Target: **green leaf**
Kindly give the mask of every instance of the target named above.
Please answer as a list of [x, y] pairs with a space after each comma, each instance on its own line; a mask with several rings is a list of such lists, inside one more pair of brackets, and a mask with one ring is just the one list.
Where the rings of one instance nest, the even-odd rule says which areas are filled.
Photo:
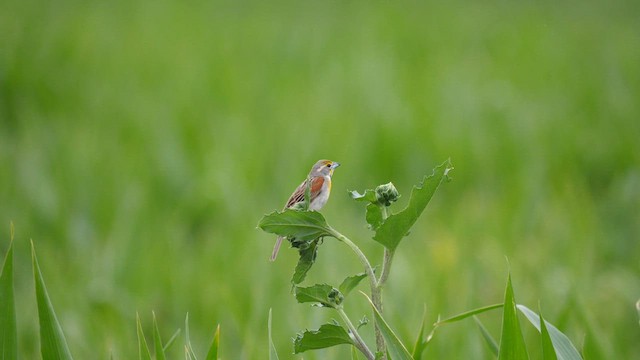
[[543, 317], [540, 309], [539, 308], [540, 320], [539, 318], [540, 326], [541, 339], [543, 354], [543, 360], [557, 360], [557, 356], [549, 333], [546, 324], [546, 322]]
[[269, 311], [268, 324], [268, 330], [269, 352], [269, 360], [279, 360], [275, 346], [273, 342], [272, 335], [272, 310], [270, 307]]
[[496, 342], [488, 331], [484, 326], [477, 316], [474, 315], [473, 318], [475, 321], [480, 331], [482, 336], [490, 351], [496, 356], [498, 356], [499, 352], [499, 348]]
[[307, 330], [297, 336], [294, 340], [294, 353], [297, 354], [310, 350], [321, 349], [343, 344], [349, 344], [353, 345], [353, 342], [348, 334], [342, 326], [336, 324], [328, 323], [323, 325], [317, 330]]
[[391, 359], [396, 360], [409, 360], [413, 359], [411, 355], [406, 348], [402, 343], [397, 336], [392, 330], [377, 309], [369, 297], [365, 294], [361, 292], [368, 300], [372, 307], [375, 319], [375, 322], [379, 329], [382, 335], [385, 340], [387, 346], [387, 350], [390, 355]]
[[639, 299], [636, 303], [636, 309], [638, 313], [639, 321], [639, 325], [640, 323], [640, 301]]
[[390, 215], [380, 226], [376, 231], [373, 239], [393, 251], [398, 245], [402, 239], [409, 231], [423, 211], [431, 199], [436, 190], [442, 182], [446, 178], [448, 173], [452, 168], [450, 160], [448, 160], [433, 170], [433, 174], [429, 176], [425, 176], [421, 184], [413, 188], [407, 207], [398, 213]]
[[368, 276], [364, 272], [345, 278], [339, 287], [339, 291], [345, 296], [347, 296], [361, 281], [362, 280]]
[[524, 360], [529, 358], [528, 355], [518, 319], [515, 300], [511, 280], [510, 274], [509, 274], [506, 287], [503, 311], [503, 318], [499, 354], [497, 359], [502, 360], [520, 359]]
[[377, 197], [375, 191], [371, 189], [366, 189], [363, 195], [354, 190], [349, 192], [351, 198], [357, 201], [366, 201], [372, 203], [377, 203]]
[[44, 359], [72, 359], [68, 346], [61, 327], [58, 321], [52, 304], [48, 294], [46, 288], [39, 266], [36, 255], [34, 246], [32, 241], [32, 259], [34, 276], [35, 280], [36, 296], [38, 311], [40, 330], [41, 354]]
[[299, 253], [300, 257], [298, 262], [295, 268], [291, 281], [295, 285], [300, 284], [306, 277], [307, 273], [315, 262], [317, 256], [318, 248], [320, 243], [320, 239], [315, 239], [310, 242], [304, 246], [299, 246]]
[[351, 359], [354, 360], [359, 360], [358, 351], [356, 347], [354, 346], [352, 346], [351, 349]]
[[197, 356], [193, 350], [192, 345], [190, 340], [189, 323], [189, 314], [187, 313], [185, 320], [185, 357], [190, 360], [197, 360]]
[[327, 284], [317, 284], [309, 287], [295, 287], [294, 291], [296, 299], [299, 303], [313, 303], [319, 306], [335, 308], [339, 307], [342, 302], [344, 297], [340, 291]]
[[426, 320], [426, 305], [424, 309], [421, 324], [419, 332], [417, 336], [414, 344], [414, 348], [412, 352], [412, 358], [418, 360], [422, 358], [422, 355], [427, 345], [427, 341], [424, 340], [424, 332]]
[[171, 347], [174, 344], [178, 337], [181, 332], [181, 329], [177, 329], [164, 346], [163, 349], [166, 355], [166, 353]]
[[456, 322], [475, 315], [488, 311], [503, 307], [503, 304], [495, 304], [468, 311], [439, 321], [433, 325], [438, 326], [448, 323]]
[[366, 220], [370, 228], [375, 231], [380, 227], [384, 220], [382, 210], [380, 206], [375, 204], [368, 204], [366, 207]]
[[330, 236], [330, 229], [323, 216], [319, 212], [313, 211], [299, 211], [288, 209], [281, 212], [274, 212], [263, 217], [258, 225], [261, 229], [267, 232], [290, 238], [295, 238], [299, 241], [311, 241], [323, 236]]
[[17, 359], [17, 337], [16, 318], [14, 292], [13, 277], [13, 246], [14, 230], [13, 223], [11, 223], [10, 230], [10, 243], [4, 261], [0, 274], [0, 359]]
[[[563, 360], [581, 360], [582, 358], [567, 336], [560, 331], [553, 325], [545, 320], [545, 325], [548, 330], [549, 334], [558, 359]], [[527, 319], [541, 332], [540, 318], [537, 314], [525, 306], [523, 305], [517, 305], [517, 309], [524, 314]]]
[[167, 358], [166, 357], [163, 350], [163, 346], [161, 338], [157, 324], [156, 317], [154, 312], [152, 312], [153, 324], [153, 335], [155, 355], [155, 359], [158, 360], [164, 360]]
[[139, 357], [140, 360], [151, 360], [151, 356], [150, 351], [148, 346], [143, 332], [139, 314], [136, 313], [136, 322], [138, 339]]
[[220, 325], [218, 324], [212, 343], [207, 354], [206, 360], [217, 360], [218, 358], [219, 341], [220, 337]]

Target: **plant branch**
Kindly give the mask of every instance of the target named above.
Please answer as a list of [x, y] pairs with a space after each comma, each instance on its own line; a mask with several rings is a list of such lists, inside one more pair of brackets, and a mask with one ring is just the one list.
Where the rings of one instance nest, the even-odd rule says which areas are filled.
[[355, 341], [354, 346], [359, 350], [366, 356], [368, 360], [375, 360], [375, 356], [358, 333], [357, 329], [350, 320], [347, 315], [344, 311], [342, 307], [335, 308], [343, 320], [349, 329], [349, 330]]
[[365, 272], [370, 280], [370, 283], [372, 290], [377, 287], [377, 280], [373, 271], [373, 269], [369, 262], [367, 258], [357, 245], [348, 238], [336, 230], [330, 227], [329, 231], [332, 236], [341, 241], [351, 248], [351, 249], [357, 256], [365, 268]]

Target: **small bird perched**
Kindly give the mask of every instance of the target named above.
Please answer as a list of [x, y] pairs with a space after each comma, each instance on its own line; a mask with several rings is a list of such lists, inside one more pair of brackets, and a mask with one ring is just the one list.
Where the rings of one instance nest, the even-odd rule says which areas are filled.
[[[325, 205], [329, 197], [332, 183], [331, 178], [335, 168], [341, 165], [337, 162], [326, 160], [318, 160], [313, 166], [307, 178], [295, 190], [288, 200], [284, 208], [285, 210], [292, 207], [301, 202], [305, 202], [305, 192], [308, 185], [310, 189], [309, 204], [309, 210], [318, 211]], [[273, 262], [276, 258], [284, 237], [278, 236], [273, 252], [270, 259]]]

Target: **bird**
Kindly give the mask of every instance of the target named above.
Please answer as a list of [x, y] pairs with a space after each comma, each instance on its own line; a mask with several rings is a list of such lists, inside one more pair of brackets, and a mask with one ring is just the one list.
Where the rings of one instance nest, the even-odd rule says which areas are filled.
[[[305, 201], [305, 192], [308, 185], [310, 189], [309, 204], [308, 209], [312, 211], [318, 211], [324, 207], [328, 200], [331, 190], [333, 172], [341, 164], [337, 162], [329, 160], [319, 160], [312, 167], [307, 177], [295, 190], [289, 198], [283, 210], [291, 208], [297, 204]], [[270, 260], [275, 261], [284, 236], [278, 236]]]

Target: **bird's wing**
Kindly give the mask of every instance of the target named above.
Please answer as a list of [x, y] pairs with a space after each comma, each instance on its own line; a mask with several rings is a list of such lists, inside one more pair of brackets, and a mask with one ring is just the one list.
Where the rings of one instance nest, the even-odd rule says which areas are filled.
[[311, 181], [310, 192], [310, 197], [309, 201], [311, 202], [319, 195], [325, 180], [322, 176], [318, 177], [315, 177], [309, 180], [309, 179], [305, 180], [302, 184], [298, 186], [287, 202], [285, 208], [289, 208], [298, 203], [304, 201], [304, 194], [306, 190], [308, 180]]

